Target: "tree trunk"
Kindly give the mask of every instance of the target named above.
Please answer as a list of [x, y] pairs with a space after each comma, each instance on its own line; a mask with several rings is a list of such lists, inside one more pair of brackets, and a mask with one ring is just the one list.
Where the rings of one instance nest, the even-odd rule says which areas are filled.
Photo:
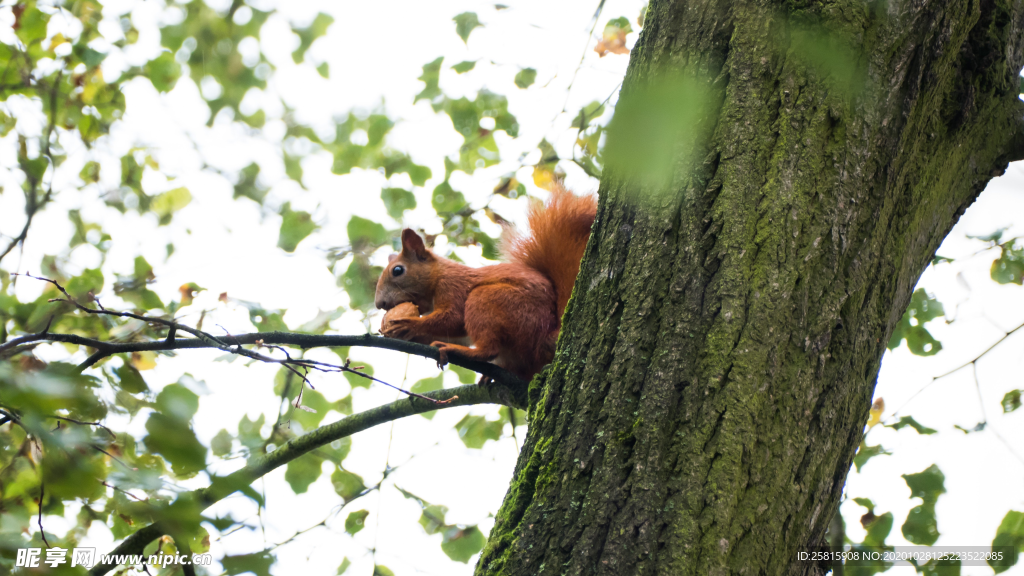
[[664, 73], [707, 79], [705, 104], [670, 151], [671, 173], [659, 182], [623, 168], [607, 168], [601, 184], [599, 212], [552, 366], [530, 385], [530, 430], [477, 574], [553, 575], [820, 574], [829, 568], [797, 562], [797, 551], [820, 543], [838, 504], [848, 470], [863, 433], [882, 354], [917, 280], [943, 238], [989, 180], [1024, 153], [1018, 79], [1024, 56], [1024, 0], [779, 1], [653, 0], [627, 74], [617, 115]]

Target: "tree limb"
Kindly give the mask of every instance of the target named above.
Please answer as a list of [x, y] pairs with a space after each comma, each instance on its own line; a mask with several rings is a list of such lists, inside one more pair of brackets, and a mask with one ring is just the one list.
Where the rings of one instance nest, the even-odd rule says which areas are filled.
[[[245, 467], [227, 476], [215, 479], [209, 487], [196, 490], [178, 497], [184, 499], [192, 499], [204, 509], [245, 487], [271, 471], [317, 448], [380, 424], [437, 409], [479, 404], [504, 404], [512, 392], [497, 386], [466, 385], [458, 388], [439, 390], [425, 394], [431, 399], [448, 403], [439, 405], [412, 397], [400, 400], [347, 417], [337, 422], [320, 427], [304, 435], [287, 442], [272, 452], [251, 457]], [[146, 546], [164, 533], [165, 527], [158, 521], [135, 532], [108, 554], [113, 555], [141, 554]], [[115, 564], [98, 564], [89, 571], [92, 576], [100, 576], [115, 568]]]
[[[439, 357], [438, 349], [427, 345], [368, 334], [358, 335], [319, 335], [285, 332], [257, 332], [225, 337], [234, 346], [256, 344], [261, 341], [263, 345], [290, 345], [305, 349], [321, 347], [370, 347], [398, 351], [431, 359], [437, 361]], [[11, 339], [0, 346], [0, 358], [6, 350], [23, 344], [42, 341], [72, 343], [97, 350], [78, 366], [83, 370], [92, 366], [102, 359], [115, 354], [148, 351], [159, 351], [201, 348], [224, 348], [200, 338], [177, 338], [171, 341], [165, 339], [143, 342], [108, 342], [72, 334], [42, 332]], [[527, 383], [515, 375], [494, 364], [463, 358], [457, 352], [448, 353], [448, 362], [491, 378], [495, 381], [514, 390], [525, 389]], [[237, 349], [232, 347], [228, 352], [233, 352]]]

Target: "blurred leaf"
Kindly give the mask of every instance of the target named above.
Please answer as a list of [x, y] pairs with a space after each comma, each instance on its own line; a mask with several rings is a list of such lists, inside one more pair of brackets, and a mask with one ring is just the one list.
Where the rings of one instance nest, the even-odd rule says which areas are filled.
[[[345, 372], [345, 378], [353, 388], [369, 388], [373, 384], [371, 380], [350, 372]], [[353, 361], [352, 368], [360, 368], [359, 372], [372, 376], [374, 374], [374, 370], [372, 366], [363, 362], [357, 361]]]
[[355, 250], [364, 250], [368, 248], [375, 248], [390, 242], [391, 236], [381, 224], [358, 216], [352, 216], [347, 225], [347, 233], [350, 243]]
[[149, 78], [154, 88], [160, 92], [167, 92], [174, 88], [181, 74], [181, 68], [179, 64], [175, 59], [174, 54], [168, 51], [162, 51], [158, 56], [147, 63], [144, 68], [144, 76]]
[[965, 434], [982, 431], [986, 428], [987, 422], [983, 421], [977, 424], [971, 428], [966, 428], [959, 425], [954, 425], [954, 428], [961, 431]]
[[996, 574], [1004, 572], [1019, 559], [1019, 553], [1024, 551], [1024, 512], [1009, 510], [999, 525], [992, 543], [993, 550], [997, 547], [1010, 547], [1009, 559], [1004, 557], [1003, 561], [987, 560]]
[[347, 557], [344, 557], [342, 561], [337, 570], [336, 575], [341, 575], [345, 573], [351, 565], [351, 563]]
[[452, 66], [452, 68], [456, 73], [461, 74], [468, 72], [474, 69], [477, 62], [476, 60], [470, 61], [466, 60], [458, 63]]
[[361, 477], [340, 467], [338, 467], [332, 474], [331, 481], [335, 491], [343, 500], [346, 504], [364, 491], [366, 487]]
[[367, 510], [358, 510], [350, 513], [347, 517], [345, 523], [345, 529], [349, 534], [354, 535], [363, 529], [365, 521], [369, 513]]
[[514, 78], [514, 82], [517, 87], [521, 89], [526, 89], [535, 82], [537, 74], [536, 70], [532, 68], [526, 68], [519, 71]]
[[205, 468], [206, 449], [198, 440], [186, 421], [160, 412], [154, 412], [149, 415], [146, 425], [147, 435], [144, 439], [146, 446], [150, 451], [161, 455], [171, 463], [172, 469], [177, 476], [188, 477]]
[[423, 90], [415, 96], [414, 103], [422, 99], [432, 102], [438, 97], [442, 95], [439, 86], [439, 75], [443, 57], [438, 58], [422, 66], [423, 73], [418, 79], [424, 82], [425, 86]]
[[868, 446], [863, 440], [854, 458], [854, 463], [858, 472], [859, 473], [864, 465], [873, 457], [881, 455], [891, 455], [892, 453], [886, 450], [880, 445]]
[[310, 214], [302, 211], [296, 211], [292, 210], [289, 203], [285, 203], [281, 210], [282, 222], [277, 246], [287, 252], [294, 252], [298, 244], [319, 227], [313, 222]]
[[439, 213], [452, 213], [462, 211], [466, 206], [466, 201], [462, 193], [454, 190], [447, 180], [435, 187], [432, 196], [432, 207]]
[[134, 394], [148, 392], [149, 388], [140, 372], [128, 363], [126, 363], [121, 366], [114, 369], [114, 373], [118, 376], [118, 386], [126, 392]]
[[920, 424], [913, 418], [909, 416], [902, 416], [899, 421], [894, 424], [885, 426], [897, 430], [899, 430], [905, 427], [912, 427], [918, 434], [927, 435], [933, 434], [937, 432], [936, 430], [924, 426]]
[[412, 192], [399, 188], [383, 188], [381, 191], [381, 198], [389, 216], [396, 220], [401, 220], [406, 210], [410, 210], [416, 208], [417, 203], [415, 197]]
[[607, 22], [603, 30], [601, 38], [593, 50], [598, 53], [601, 58], [609, 53], [618, 54], [628, 54], [630, 49], [626, 48], [626, 37], [632, 30], [629, 19], [623, 16], [618, 18], [612, 19]]
[[471, 557], [481, 551], [486, 543], [486, 539], [480, 530], [475, 526], [470, 526], [465, 528], [451, 527], [444, 532], [441, 547], [443, 552], [451, 559], [458, 562], [467, 563]]
[[1022, 396], [1023, 390], [1017, 389], [1019, 390], [1013, 390], [1005, 394], [1001, 402], [1003, 411], [1005, 413], [1013, 412], [1021, 407], [1022, 403]]
[[222, 457], [230, 453], [232, 448], [233, 438], [231, 434], [225, 429], [221, 429], [211, 440], [210, 447], [214, 455]]
[[910, 489], [912, 498], [922, 498], [922, 504], [911, 509], [902, 527], [902, 532], [905, 538], [913, 544], [922, 545], [933, 545], [939, 536], [935, 514], [935, 505], [939, 496], [945, 492], [944, 483], [944, 476], [937, 466], [933, 465], [918, 474], [906, 474], [902, 476]]
[[901, 320], [894, 329], [888, 345], [889, 350], [896, 349], [905, 338], [912, 354], [923, 356], [929, 356], [938, 353], [942, 348], [941, 343], [933, 338], [931, 334], [924, 328], [924, 324], [937, 318], [945, 316], [942, 304], [926, 293], [923, 288], [919, 288], [913, 294], [909, 305]]
[[460, 38], [466, 43], [468, 43], [468, 37], [475, 28], [484, 26], [479, 21], [476, 12], [464, 12], [454, 17], [453, 20], [456, 24], [456, 31]]
[[[425, 378], [417, 381], [409, 390], [417, 394], [423, 394], [444, 388], [443, 387], [443, 378], [444, 374], [442, 372], [436, 376], [431, 378]], [[437, 410], [433, 410], [419, 414], [423, 417], [429, 420], [433, 418], [436, 414]]]
[[1014, 284], [1021, 285], [1024, 280], [1024, 245], [1014, 248], [1014, 242], [1008, 242], [1000, 245], [1001, 252], [1000, 257], [993, 261], [990, 272], [991, 278], [1000, 284]]
[[248, 415], [244, 415], [238, 425], [238, 438], [242, 445], [252, 450], [263, 446], [264, 440], [261, 434], [261, 429], [265, 423], [265, 415], [261, 414], [256, 421], [249, 420]]
[[257, 576], [271, 576], [270, 568], [276, 561], [276, 557], [269, 552], [264, 551], [249, 554], [237, 555], [226, 555], [220, 561], [226, 575], [239, 575], [249, 573], [255, 574]]
[[309, 486], [319, 478], [322, 472], [322, 467], [323, 459], [311, 453], [305, 454], [289, 462], [286, 469], [285, 478], [295, 494], [301, 494], [306, 492]]
[[460, 366], [449, 365], [448, 369], [455, 373], [462, 384], [470, 384], [474, 383], [478, 380], [479, 376], [477, 373], [465, 368], [459, 367]]
[[605, 111], [604, 105], [595, 100], [591, 102], [582, 108], [573, 121], [571, 127], [582, 130], [587, 128], [593, 120], [602, 116]]
[[197, 411], [199, 400], [197, 395], [181, 384], [171, 384], [164, 387], [158, 395], [156, 399], [155, 408], [166, 415], [185, 422], [190, 421]]
[[191, 201], [192, 197], [187, 188], [180, 187], [157, 195], [153, 200], [151, 206], [151, 210], [158, 216], [160, 225], [164, 225], [170, 222], [173, 214], [188, 205]]
[[292, 54], [293, 59], [296, 64], [303, 62], [305, 54], [316, 39], [325, 35], [329, 27], [334, 21], [333, 17], [321, 12], [315, 18], [308, 27], [292, 30], [299, 36], [300, 42], [299, 46]]
[[487, 440], [496, 440], [500, 439], [503, 429], [504, 424], [501, 420], [495, 421], [489, 421], [483, 416], [477, 416], [467, 415], [458, 422], [455, 426], [460, 438], [468, 448], [477, 449], [481, 449]]
[[395, 576], [394, 572], [385, 566], [381, 565], [376, 565], [375, 563], [373, 574], [370, 576]]
[[366, 311], [373, 308], [376, 285], [377, 280], [384, 269], [378, 266], [370, 266], [368, 260], [364, 257], [355, 257], [346, 270], [338, 279], [338, 283], [348, 294], [350, 301], [349, 308]]

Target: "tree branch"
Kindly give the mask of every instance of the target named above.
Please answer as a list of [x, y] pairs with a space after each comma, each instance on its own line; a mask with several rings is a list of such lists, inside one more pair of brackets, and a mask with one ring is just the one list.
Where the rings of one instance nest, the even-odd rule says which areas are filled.
[[[511, 391], [495, 386], [467, 385], [452, 389], [437, 390], [426, 394], [431, 400], [448, 402], [441, 405], [411, 397], [349, 416], [337, 422], [323, 426], [304, 435], [287, 442], [271, 453], [253, 456], [243, 468], [227, 476], [216, 478], [209, 487], [193, 491], [178, 497], [184, 499], [192, 499], [205, 509], [235, 492], [242, 489], [269, 472], [313, 450], [341, 438], [347, 437], [377, 425], [405, 417], [438, 409], [479, 404], [505, 404], [505, 398], [510, 397]], [[108, 554], [112, 555], [141, 554], [146, 546], [164, 533], [165, 527], [158, 521], [135, 532]], [[100, 564], [90, 569], [91, 576], [102, 576], [117, 566], [113, 564]]]
[[[438, 349], [431, 346], [369, 334], [359, 335], [319, 335], [285, 332], [257, 332], [228, 337], [233, 345], [253, 345], [260, 341], [265, 345], [290, 345], [305, 349], [321, 347], [368, 347], [386, 349], [424, 357], [437, 361], [439, 357]], [[147, 351], [160, 351], [205, 348], [224, 349], [216, 344], [197, 338], [177, 338], [172, 341], [162, 340], [142, 342], [108, 342], [71, 334], [47, 333], [26, 334], [0, 345], [0, 356], [7, 350], [27, 343], [44, 341], [70, 343], [96, 349], [94, 353], [78, 366], [84, 370], [106, 357], [117, 354]], [[496, 382], [513, 389], [525, 388], [527, 383], [515, 375], [494, 364], [464, 358], [455, 352], [449, 352], [448, 359], [450, 363], [492, 378]], [[236, 351], [233, 347], [228, 352]]]

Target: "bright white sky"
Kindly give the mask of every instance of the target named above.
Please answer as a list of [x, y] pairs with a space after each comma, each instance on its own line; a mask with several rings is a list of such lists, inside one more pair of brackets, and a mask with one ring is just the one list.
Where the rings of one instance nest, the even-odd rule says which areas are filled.
[[[144, 79], [126, 86], [128, 109], [123, 122], [93, 154], [105, 157], [101, 185], [78, 190], [77, 175], [90, 153], [72, 142], [63, 142], [70, 156], [56, 176], [59, 202], [36, 220], [18, 270], [34, 272], [42, 255], [62, 253], [71, 235], [65, 209], [80, 207], [85, 221], [101, 222], [114, 239], [104, 270], [108, 291], [115, 272], [127, 273], [135, 255], [144, 254], [159, 274], [153, 289], [166, 301], [177, 298], [177, 286], [193, 281], [205, 288], [183, 320], [196, 322], [200, 310], [209, 309], [204, 326], [219, 324], [232, 333], [252, 330], [244, 308], [216, 304], [218, 293], [289, 310], [286, 320], [293, 326], [348, 302], [324, 263], [324, 249], [346, 243], [345, 225], [352, 214], [391, 224], [378, 197], [385, 178], [374, 171], [332, 176], [329, 154], [309, 154], [304, 161], [306, 192], [284, 177], [283, 165], [268, 141], [220, 120], [210, 131], [199, 87], [185, 76], [171, 93], [160, 97]], [[538, 154], [534, 146], [545, 136], [566, 158], [576, 133], [567, 128], [581, 105], [613, 95], [625, 71], [627, 56], [596, 57], [589, 36], [595, 3], [523, 1], [502, 12], [481, 1], [274, 2], [297, 26], [307, 24], [320, 10], [334, 15], [335, 25], [307, 54], [307, 64], [295, 66], [289, 54], [298, 42], [281, 14], [264, 26], [262, 47], [278, 69], [265, 96], [254, 92], [247, 104], [267, 107], [268, 118], [279, 118], [282, 111], [271, 105], [277, 94], [318, 130], [333, 131], [333, 118], [354, 108], [370, 109], [382, 105], [401, 121], [388, 141], [434, 171], [435, 177], [418, 196], [420, 207], [429, 207], [429, 192], [443, 174], [443, 153], [455, 153], [461, 141], [446, 116], [434, 114], [426, 102], [412, 105], [422, 65], [444, 54], [441, 86], [450, 96], [470, 95], [483, 86], [506, 95], [522, 129], [517, 139], [498, 134], [504, 162], [470, 177], [456, 171], [451, 184], [479, 206], [502, 175], [519, 167], [519, 153]], [[344, 465], [371, 485], [379, 480], [386, 461], [399, 466], [380, 492], [355, 501], [333, 517], [338, 501], [327, 470], [303, 497], [294, 496], [279, 469], [254, 486], [269, 496], [261, 519], [248, 499], [232, 498], [213, 507], [211, 515], [231, 514], [255, 527], [219, 539], [211, 526], [214, 555], [259, 551], [329, 517], [334, 520], [280, 549], [276, 573], [333, 574], [344, 556], [354, 562], [349, 574], [370, 574], [376, 545], [376, 560], [399, 574], [470, 575], [476, 558], [467, 565], [452, 562], [440, 551], [440, 536], [425, 536], [417, 521], [421, 510], [390, 485], [394, 484], [450, 509], [446, 520], [490, 529], [514, 468], [517, 448], [510, 436], [474, 451], [465, 449], [452, 426], [467, 413], [497, 415], [497, 406], [441, 410], [431, 422], [417, 416], [359, 434]], [[974, 427], [982, 415], [969, 369], [936, 383], [902, 411], [942, 433], [931, 437], [877, 427], [867, 439], [896, 453], [875, 459], [848, 479], [848, 495], [874, 499], [877, 513], [892, 511], [896, 519], [889, 544], [906, 544], [898, 530], [914, 502], [900, 474], [919, 472], [936, 462], [946, 476], [947, 494], [938, 499], [940, 545], [988, 545], [1007, 509], [1024, 510], [1024, 468], [992, 434], [995, 429], [1023, 454], [1024, 419], [1019, 412], [1003, 417], [999, 402], [1005, 392], [1021, 385], [1021, 337], [1009, 341], [980, 363], [978, 373], [990, 430], [966, 436], [952, 425]], [[929, 360], [912, 356], [904, 347], [886, 356], [875, 397], [885, 398], [888, 416], [934, 376], [956, 366], [1024, 320], [1021, 287], [995, 285], [987, 276], [994, 251], [927, 270], [921, 284], [945, 302], [951, 325], [933, 321], [929, 328], [946, 349]], [[233, 432], [242, 415], [274, 421], [279, 407], [270, 392], [273, 367], [213, 361], [220, 353], [192, 351], [162, 360], [145, 378], [156, 391], [187, 372], [206, 383], [194, 427], [205, 443], [224, 426]], [[149, 170], [142, 185], [149, 194], [184, 185], [192, 191], [194, 201], [167, 227], [156, 227], [152, 216], [121, 215], [98, 200], [102, 192], [120, 184], [116, 158], [134, 147], [148, 147], [170, 180]], [[1014, 165], [971, 207], [939, 253], [964, 258], [982, 246], [964, 237], [1011, 225], [1010, 233], [1024, 234], [1024, 166]], [[275, 248], [280, 218], [247, 200], [233, 201], [230, 180], [200, 172], [203, 162], [229, 172], [259, 161], [272, 207], [289, 200], [295, 208], [310, 211], [321, 227], [290, 256]], [[158, 54], [158, 22], [171, 18], [160, 0], [106, 2], [104, 31], [112, 42], [120, 35], [119, 16], [128, 11], [141, 34], [137, 46], [104, 62], [107, 79]], [[353, 350], [353, 359], [373, 365], [379, 378], [408, 384], [437, 374], [432, 362], [385, 351]], [[0, 232], [8, 234], [22, 226], [22, 203], [14, 161], [14, 134], [0, 142]], [[30, 135], [41, 130], [39, 107], [12, 97], [6, 107], [24, 117], [17, 130]], [[607, 0], [596, 33], [610, 17], [626, 16], [634, 23], [643, 1]], [[353, 392], [356, 412], [394, 400], [395, 391], [381, 387]], [[455, 33], [452, 15], [475, 10], [486, 27], [474, 30], [467, 47]], [[330, 401], [346, 396], [350, 387], [342, 378], [325, 376], [312, 380]], [[343, 532], [346, 514], [364, 508], [371, 511], [366, 528], [353, 538]], [[76, 271], [99, 264], [99, 254], [86, 245], [73, 252], [68, 269]], [[412, 211], [403, 224], [438, 231], [440, 223], [429, 208]], [[860, 507], [850, 501], [842, 506], [851, 538], [860, 539]], [[521, 66], [539, 70], [535, 87], [519, 91], [511, 81]], [[362, 333], [365, 329], [357, 314], [347, 314], [333, 324], [337, 333]], [[570, 187], [593, 192], [596, 183], [565, 162]], [[503, 216], [522, 221], [524, 202], [500, 200], [492, 204]], [[0, 42], [10, 39], [11, 0], [0, 1]], [[89, 538], [104, 551], [114, 542], [106, 528], [94, 527]], [[474, 72], [459, 76], [449, 69], [452, 63], [480, 59]], [[20, 298], [35, 298], [42, 286], [21, 280], [17, 288]], [[62, 345], [37, 349], [44, 359], [67, 358]], [[285, 125], [270, 119], [264, 137], [279, 140]], [[322, 80], [313, 67], [324, 60], [330, 64], [331, 80]], [[124, 425], [141, 438], [145, 414]], [[62, 534], [61, 519], [49, 517], [46, 529]], [[222, 474], [243, 464], [235, 461], [213, 465]], [[586, 56], [570, 93], [566, 91], [586, 48]], [[992, 574], [988, 568], [965, 568], [963, 574]], [[72, 35], [54, 17], [51, 31]], [[177, 250], [165, 263], [166, 243], [173, 241]], [[519, 180], [531, 184], [530, 169], [521, 169]], [[470, 249], [459, 254], [470, 261], [481, 261]], [[5, 270], [19, 263], [14, 254], [4, 261]], [[181, 484], [189, 488], [205, 484], [201, 478]], [[409, 186], [404, 174], [390, 183]]]

